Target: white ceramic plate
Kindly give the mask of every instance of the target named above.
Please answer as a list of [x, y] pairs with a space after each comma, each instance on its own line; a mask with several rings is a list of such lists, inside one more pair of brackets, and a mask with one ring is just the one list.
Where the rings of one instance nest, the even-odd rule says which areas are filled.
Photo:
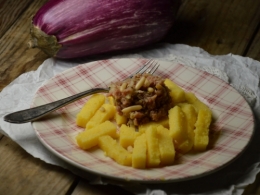
[[[187, 91], [193, 92], [199, 99], [205, 103], [213, 110], [214, 122], [211, 128], [211, 139], [208, 150], [203, 153], [178, 155], [174, 165], [161, 168], [156, 168], [141, 170], [119, 165], [109, 158], [104, 156], [102, 151], [96, 148], [88, 151], [84, 151], [78, 147], [75, 141], [75, 136], [84, 129], [76, 126], [75, 121], [76, 115], [88, 98], [82, 99], [59, 110], [52, 114], [47, 118], [32, 123], [37, 135], [40, 140], [48, 149], [61, 158], [74, 165], [84, 170], [104, 176], [119, 179], [143, 182], [170, 182], [190, 179], [208, 174], [221, 168], [236, 158], [245, 148], [248, 144], [253, 134], [254, 128], [254, 120], [252, 112], [249, 106], [243, 97], [233, 88], [225, 82], [214, 76], [206, 72], [202, 71], [174, 62], [159, 61], [161, 65], [155, 74], [170, 79]], [[36, 93], [32, 106], [36, 106], [54, 101], [80, 92], [98, 86], [105, 86], [114, 81], [120, 80], [126, 77], [145, 63], [148, 59], [112, 59], [93, 62], [77, 66], [59, 74], [43, 85]]]

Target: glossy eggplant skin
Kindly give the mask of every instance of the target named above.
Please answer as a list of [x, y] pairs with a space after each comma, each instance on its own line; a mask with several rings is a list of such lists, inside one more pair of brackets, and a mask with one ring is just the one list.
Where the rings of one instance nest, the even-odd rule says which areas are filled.
[[[157, 42], [163, 38], [172, 26], [179, 6], [180, 0], [51, 0], [40, 8], [33, 18], [32, 23], [33, 28], [40, 30], [48, 36], [56, 36], [57, 42], [60, 46], [57, 52], [52, 55], [58, 58], [74, 58], [106, 53], [114, 51], [136, 48]], [[35, 46], [49, 50], [47, 49], [53, 45], [51, 43], [47, 46]]]

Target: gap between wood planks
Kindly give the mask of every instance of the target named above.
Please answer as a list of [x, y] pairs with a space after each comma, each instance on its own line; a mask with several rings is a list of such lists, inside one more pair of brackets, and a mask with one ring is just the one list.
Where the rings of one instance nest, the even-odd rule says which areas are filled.
[[65, 195], [71, 195], [75, 189], [78, 185], [81, 179], [78, 175], [72, 183]]
[[255, 39], [258, 33], [259, 31], [260, 33], [260, 21], [257, 26], [256, 27], [256, 28], [251, 37], [242, 55], [242, 56], [246, 57], [253, 43], [253, 42]]

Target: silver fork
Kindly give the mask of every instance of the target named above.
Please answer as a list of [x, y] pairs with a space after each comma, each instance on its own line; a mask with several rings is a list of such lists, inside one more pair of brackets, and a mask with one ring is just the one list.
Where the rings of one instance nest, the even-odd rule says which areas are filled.
[[[106, 94], [109, 90], [109, 88], [92, 88], [94, 89], [87, 90], [82, 92], [63, 99], [43, 105], [28, 109], [15, 112], [4, 116], [4, 121], [11, 123], [15, 123], [19, 124], [29, 122], [31, 122], [43, 117], [50, 113], [75, 101], [87, 96], [97, 93], [106, 92]], [[137, 74], [149, 73], [152, 74], [158, 69], [159, 65], [158, 63], [153, 60], [150, 60], [135, 72], [127, 77], [125, 80], [132, 77]]]

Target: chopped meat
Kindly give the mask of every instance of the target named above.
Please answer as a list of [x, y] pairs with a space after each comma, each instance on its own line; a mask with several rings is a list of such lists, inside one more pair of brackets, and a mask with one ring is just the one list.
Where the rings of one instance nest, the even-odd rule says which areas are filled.
[[152, 74], [137, 74], [132, 78], [127, 80], [116, 82], [111, 84], [109, 94], [114, 97], [117, 110], [119, 114], [127, 117], [129, 123], [134, 124], [135, 126], [151, 121], [157, 121], [167, 116], [168, 115], [168, 111], [173, 105], [172, 99], [169, 94], [169, 89], [165, 86], [164, 81], [161, 77], [150, 75]]

